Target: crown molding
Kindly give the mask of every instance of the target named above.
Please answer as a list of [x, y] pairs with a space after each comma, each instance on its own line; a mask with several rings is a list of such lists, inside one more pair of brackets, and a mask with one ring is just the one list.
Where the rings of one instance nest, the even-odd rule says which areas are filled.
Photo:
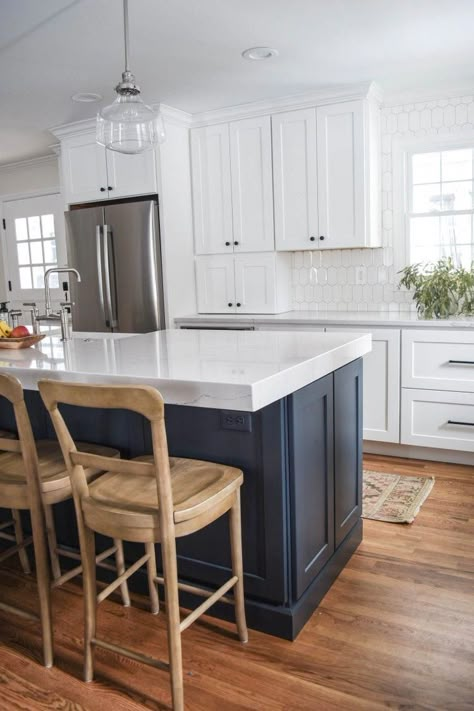
[[190, 127], [193, 122], [193, 118], [192, 114], [180, 109], [175, 108], [165, 104], [158, 104], [155, 108], [159, 109], [165, 121], [176, 125]]
[[384, 92], [382, 108], [388, 108], [408, 104], [428, 102], [474, 95], [474, 82], [469, 82], [471, 83], [443, 88], [421, 88], [395, 92]]
[[381, 103], [383, 96], [381, 88], [374, 82], [364, 82], [356, 84], [336, 86], [302, 93], [290, 95], [273, 99], [254, 102], [193, 114], [192, 126], [196, 127], [276, 113], [288, 110], [295, 110], [313, 107], [330, 103], [337, 103], [366, 98]]
[[26, 167], [30, 167], [47, 163], [53, 162], [57, 162], [57, 156], [53, 154], [41, 156], [8, 163], [0, 164], [0, 171], [7, 170], [14, 170], [18, 168]]

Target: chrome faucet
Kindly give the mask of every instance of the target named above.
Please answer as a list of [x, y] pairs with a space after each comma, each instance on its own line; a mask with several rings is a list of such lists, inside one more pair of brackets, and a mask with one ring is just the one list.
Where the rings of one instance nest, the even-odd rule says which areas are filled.
[[78, 282], [81, 282], [81, 277], [79, 272], [75, 268], [65, 267], [54, 267], [46, 270], [44, 275], [45, 293], [45, 315], [46, 319], [49, 317], [53, 317], [54, 321], [60, 319], [60, 313], [52, 313], [50, 289], [50, 275], [53, 273], [70, 273], [75, 274]]

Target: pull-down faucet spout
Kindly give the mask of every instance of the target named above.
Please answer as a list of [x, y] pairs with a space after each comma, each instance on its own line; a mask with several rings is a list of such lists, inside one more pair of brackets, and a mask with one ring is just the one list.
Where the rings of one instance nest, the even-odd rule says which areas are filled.
[[45, 316], [49, 318], [52, 314], [51, 300], [50, 287], [50, 275], [54, 273], [68, 273], [75, 274], [78, 282], [81, 282], [81, 277], [79, 272], [75, 268], [65, 267], [54, 267], [46, 270], [44, 275], [45, 293]]

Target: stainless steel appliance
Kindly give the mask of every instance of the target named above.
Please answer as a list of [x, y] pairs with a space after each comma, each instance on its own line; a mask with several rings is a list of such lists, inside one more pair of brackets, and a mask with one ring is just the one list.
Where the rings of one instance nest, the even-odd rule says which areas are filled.
[[66, 213], [66, 231], [68, 258], [68, 265], [78, 270], [82, 278], [78, 284], [74, 279], [70, 285], [73, 306], [72, 310], [73, 330], [80, 331], [144, 333], [164, 328], [163, 287], [157, 199], [146, 199], [101, 203], [75, 207]]

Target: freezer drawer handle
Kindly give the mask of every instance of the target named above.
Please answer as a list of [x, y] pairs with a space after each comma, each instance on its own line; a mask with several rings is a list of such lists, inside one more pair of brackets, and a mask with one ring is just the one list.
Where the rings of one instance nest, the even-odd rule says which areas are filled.
[[452, 425], [456, 425], [469, 426], [474, 427], [474, 422], [468, 422], [458, 421], [448, 420], [447, 423]]
[[96, 250], [97, 260], [98, 270], [97, 268], [98, 278], [99, 294], [101, 310], [106, 319], [104, 302], [103, 279], [102, 253], [101, 242], [101, 229], [102, 229], [100, 225], [96, 225]]
[[450, 364], [457, 364], [474, 365], [474, 361], [470, 360], [459, 360], [449, 359], [448, 362]]

